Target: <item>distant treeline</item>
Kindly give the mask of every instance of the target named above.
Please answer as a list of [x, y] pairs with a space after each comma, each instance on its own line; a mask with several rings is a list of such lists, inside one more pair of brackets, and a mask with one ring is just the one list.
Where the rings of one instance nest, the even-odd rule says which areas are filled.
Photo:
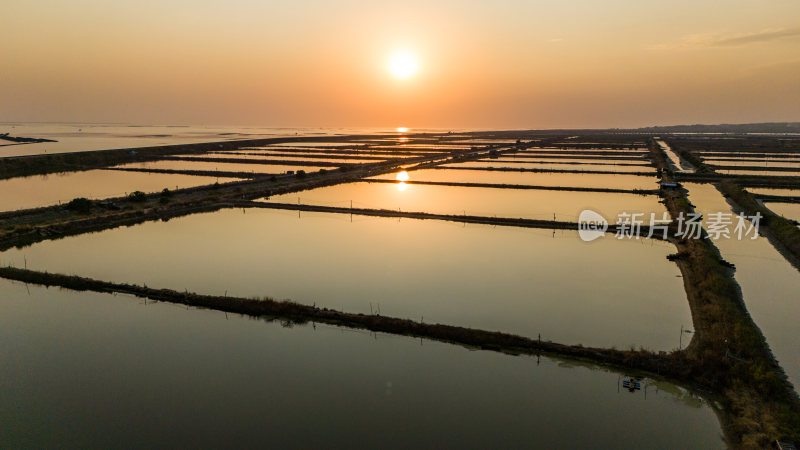
[[635, 131], [661, 133], [800, 133], [800, 122], [770, 122], [767, 123], [726, 124], [707, 125], [703, 124], [664, 126], [646, 127], [637, 129]]

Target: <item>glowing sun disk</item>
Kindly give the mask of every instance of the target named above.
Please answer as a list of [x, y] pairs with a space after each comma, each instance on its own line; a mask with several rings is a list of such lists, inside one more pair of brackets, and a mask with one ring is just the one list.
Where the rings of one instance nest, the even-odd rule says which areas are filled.
[[397, 78], [402, 79], [406, 79], [417, 73], [418, 69], [418, 63], [415, 57], [409, 53], [405, 52], [398, 52], [390, 58], [388, 66], [390, 73]]

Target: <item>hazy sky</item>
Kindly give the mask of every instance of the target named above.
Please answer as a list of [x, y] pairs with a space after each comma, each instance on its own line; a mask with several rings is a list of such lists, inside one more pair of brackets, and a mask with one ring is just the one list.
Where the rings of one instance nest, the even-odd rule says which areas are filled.
[[[669, 124], [774, 121], [800, 121], [800, 0], [547, 1], [519, 0], [334, 1], [328, 0], [259, 1], [238, 0], [36, 1], [0, 0], [0, 121], [50, 121], [287, 126], [533, 128], [564, 127], [621, 127]], [[388, 58], [401, 49], [417, 57], [420, 71], [407, 79], [394, 78], [387, 69]]]

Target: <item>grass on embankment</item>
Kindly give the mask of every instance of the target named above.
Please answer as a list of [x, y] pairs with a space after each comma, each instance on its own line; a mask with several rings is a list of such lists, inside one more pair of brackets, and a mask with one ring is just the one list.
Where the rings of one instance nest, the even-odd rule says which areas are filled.
[[758, 212], [762, 217], [760, 224], [761, 229], [768, 231], [770, 237], [777, 241], [783, 247], [782, 251], [788, 252], [793, 259], [792, 263], [796, 265], [800, 259], [800, 229], [791, 221], [775, 213], [758, 202], [755, 197], [732, 180], [724, 180], [719, 185], [719, 190], [732, 201], [748, 216], [753, 216]]
[[[709, 239], [683, 239], [676, 242], [680, 256], [677, 260], [682, 272], [695, 327], [695, 337], [686, 352], [694, 379], [724, 395], [724, 427], [731, 445], [738, 448], [763, 448], [773, 439], [800, 440], [800, 399], [772, 354], [763, 336], [746, 309], [738, 283], [734, 280], [732, 266], [722, 259], [718, 250]], [[666, 198], [665, 202], [671, 214], [676, 217], [682, 212], [687, 214], [693, 210], [684, 192], [674, 192]]]
[[580, 345], [566, 345], [506, 333], [447, 325], [426, 323], [422, 321], [370, 314], [350, 313], [287, 301], [278, 301], [268, 298], [246, 298], [206, 295], [103, 281], [83, 277], [48, 273], [12, 267], [0, 267], [0, 277], [25, 283], [60, 287], [80, 291], [90, 291], [108, 293], [123, 293], [150, 299], [293, 323], [315, 322], [407, 336], [420, 337], [471, 347], [514, 354], [548, 354], [565, 356], [628, 370], [649, 373], [680, 381], [682, 375], [688, 372], [682, 353], [651, 352], [644, 350], [624, 350], [584, 347]]

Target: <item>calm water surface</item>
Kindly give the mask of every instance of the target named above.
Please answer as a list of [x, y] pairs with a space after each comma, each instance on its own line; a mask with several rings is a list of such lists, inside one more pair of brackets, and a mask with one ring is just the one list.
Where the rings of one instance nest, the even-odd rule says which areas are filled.
[[[648, 167], [652, 167], [648, 160], [628, 159], [616, 159], [608, 157], [584, 158], [577, 156], [574, 158], [533, 157], [529, 156], [522, 157], [512, 154], [504, 154], [499, 157], [495, 161], [509, 160], [523, 162], [542, 162], [558, 164], [571, 163], [582, 163], [602, 165], [639, 165]], [[492, 158], [484, 158], [485, 161], [492, 161]]]
[[773, 167], [796, 168], [800, 168], [800, 162], [789, 162], [778, 160], [766, 160], [757, 162], [755, 161], [723, 161], [708, 159], [704, 160], [708, 164], [722, 166], [741, 166], [764, 167]]
[[171, 170], [186, 170], [209, 171], [262, 173], [273, 174], [281, 174], [290, 171], [304, 170], [307, 172], [317, 171], [321, 169], [331, 170], [336, 167], [327, 167], [307, 165], [256, 164], [192, 161], [168, 160], [162, 160], [160, 161], [135, 163], [131, 163], [115, 166], [122, 168], [137, 168]]
[[586, 244], [573, 232], [482, 226], [465, 226], [454, 222], [354, 217], [342, 215], [288, 211], [253, 209], [221, 211], [50, 241], [0, 254], [0, 263], [100, 279], [212, 294], [242, 296], [268, 296], [358, 313], [380, 312], [385, 315], [516, 333], [571, 344], [628, 347], [632, 345], [668, 351], [679, 346], [679, 328], [692, 324], [679, 269], [665, 257], [675, 251], [673, 245], [659, 241], [619, 241], [611, 236]]
[[620, 374], [564, 361], [545, 358], [515, 357], [433, 342], [322, 326], [297, 325], [291, 328], [207, 310], [194, 310], [122, 296], [66, 291], [0, 282], [0, 446], [7, 448], [157, 447], [162, 448], [209, 447], [347, 448], [358, 447], [420, 448], [435, 447], [722, 448], [720, 427], [709, 405], [690, 393], [669, 383], [643, 380], [647, 393], [618, 390]]
[[0, 180], [0, 210], [12, 210], [54, 205], [60, 202], [64, 203], [78, 197], [84, 197], [92, 199], [100, 199], [123, 196], [137, 190], [149, 193], [162, 191], [164, 188], [173, 189], [228, 182], [236, 179], [164, 174], [158, 174], [97, 170], [84, 171]]
[[746, 190], [754, 194], [768, 195], [785, 196], [791, 196], [800, 197], [800, 189], [784, 189], [762, 188], [757, 188], [747, 187]]
[[612, 222], [616, 222], [617, 215], [622, 212], [641, 212], [646, 214], [655, 213], [659, 218], [666, 210], [657, 197], [634, 194], [616, 194], [588, 192], [504, 189], [429, 185], [372, 183], [358, 182], [327, 187], [270, 197], [267, 201], [282, 203], [302, 203], [332, 206], [349, 206], [351, 202], [356, 207], [461, 215], [473, 215], [552, 220], [554, 215], [559, 220], [576, 221], [582, 209], [591, 209], [598, 212]]
[[[0, 123], [0, 133], [8, 133], [13, 136], [41, 138], [56, 140], [56, 142], [33, 143], [17, 145], [2, 145], [10, 142], [0, 140], [0, 157], [53, 153], [74, 152], [208, 142], [217, 142], [233, 140], [304, 136], [313, 136], [353, 134], [394, 134], [397, 130], [381, 128], [279, 128], [240, 126], [171, 126], [124, 124], [37, 123]], [[328, 144], [320, 143], [308, 143], [316, 146]]]
[[738, 169], [716, 169], [716, 172], [724, 174], [737, 175], [752, 175], [780, 177], [793, 176], [800, 176], [800, 167], [795, 171], [780, 171], [760, 170]]
[[[611, 188], [622, 189], [658, 189], [658, 180], [655, 176], [651, 177], [628, 175], [557, 173], [511, 172], [471, 170], [422, 169], [408, 172], [410, 179], [420, 181], [475, 183], [504, 184], [517, 184], [543, 186], [570, 187]], [[374, 177], [384, 179], [397, 179], [397, 174], [393, 173]]]
[[782, 203], [777, 203], [771, 202], [767, 203], [767, 207], [774, 212], [786, 218], [794, 220], [800, 222], [800, 204]]
[[232, 158], [237, 159], [247, 159], [255, 161], [264, 160], [291, 161], [301, 161], [310, 163], [319, 162], [329, 162], [345, 164], [350, 163], [360, 164], [381, 162], [380, 160], [352, 158], [321, 158], [317, 157], [311, 158], [305, 158], [304, 155], [277, 156], [273, 155], [251, 155], [229, 154], [208, 154], [204, 155], [179, 155], [189, 160], [199, 158], [228, 159]]
[[653, 166], [631, 166], [627, 165], [623, 166], [610, 164], [585, 164], [579, 165], [575, 164], [555, 163], [550, 163], [528, 162], [521, 160], [503, 160], [486, 159], [454, 164], [449, 164], [443, 167], [507, 167], [515, 169], [563, 170], [578, 171], [602, 171], [625, 172], [654, 172]]

